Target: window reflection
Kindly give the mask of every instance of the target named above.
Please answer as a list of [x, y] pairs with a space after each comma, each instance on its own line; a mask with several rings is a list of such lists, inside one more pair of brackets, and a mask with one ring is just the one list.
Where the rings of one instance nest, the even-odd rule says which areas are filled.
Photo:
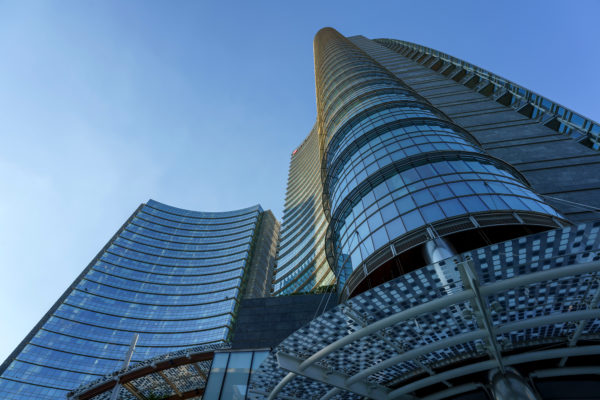
[[248, 398], [247, 394], [248, 386], [251, 376], [259, 367], [268, 355], [268, 351], [240, 351], [242, 352], [220, 353], [216, 353], [214, 358], [205, 392], [203, 399], [210, 400], [244, 400]]

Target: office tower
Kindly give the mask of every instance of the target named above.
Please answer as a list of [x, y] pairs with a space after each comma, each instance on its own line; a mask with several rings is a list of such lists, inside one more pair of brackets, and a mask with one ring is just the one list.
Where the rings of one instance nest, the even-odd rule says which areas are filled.
[[271, 286], [259, 281], [261, 276], [270, 281], [268, 264], [262, 264], [274, 258], [274, 243], [278, 226], [271, 213], [256, 206], [236, 211], [212, 213], [183, 210], [150, 200], [138, 208], [0, 368], [0, 399], [64, 399], [68, 391], [120, 368], [135, 333], [140, 334], [132, 359], [134, 363], [177, 350], [226, 342], [230, 336], [237, 307], [242, 297], [258, 297], [266, 295]]
[[[525, 177], [507, 163], [490, 155], [475, 136], [458, 125], [421, 95], [351, 42], [334, 31], [323, 31], [315, 40], [318, 114], [322, 141], [325, 197], [331, 220], [329, 226], [331, 241], [328, 245], [329, 256], [338, 270], [338, 287], [346, 298], [411, 270], [431, 263], [439, 252], [447, 255], [479, 247], [487, 241], [498, 241], [568, 224], [563, 217], [532, 191]], [[391, 265], [381, 266], [389, 260], [393, 260]]]
[[[347, 38], [327, 27], [314, 38], [318, 122], [301, 145], [293, 151], [275, 271], [271, 272], [278, 223], [259, 207], [228, 213], [192, 213], [151, 202], [138, 211], [45, 318], [2, 367], [1, 395], [29, 386], [14, 381], [32, 382], [48, 398], [57, 398], [66, 392], [49, 392], [43, 385], [85, 383], [69, 394], [72, 400], [105, 400], [113, 390], [124, 399], [166, 398], [245, 399], [522, 399], [595, 398], [600, 391], [598, 376], [600, 349], [600, 193], [598, 124], [499, 76], [435, 50], [393, 39]], [[232, 270], [210, 271], [226, 275], [232, 287], [194, 271], [205, 259], [198, 255], [211, 237], [222, 244], [225, 232], [232, 236], [205, 260], [210, 267], [226, 261]], [[182, 291], [199, 286], [212, 287], [221, 307], [194, 308]], [[109, 330], [98, 332], [87, 309], [104, 322], [108, 303], [119, 294], [120, 303], [109, 303], [120, 320]], [[142, 331], [133, 365], [118, 371], [130, 334]], [[140, 298], [122, 297], [117, 280], [122, 273], [139, 274], [138, 263], [144, 263], [145, 276], [125, 275]], [[148, 339], [140, 313], [150, 313], [162, 330]], [[160, 278], [172, 280], [165, 293], [173, 302], [155, 302]], [[82, 308], [72, 320], [87, 327], [59, 329], [73, 306]], [[90, 355], [50, 358], [45, 347]], [[327, 291], [334, 281], [337, 291], [319, 295], [297, 295], [309, 291]], [[95, 360], [115, 371], [102, 377]], [[178, 256], [171, 266], [164, 251], [178, 251]], [[74, 367], [89, 376], [69, 375]], [[161, 247], [160, 259], [153, 256], [155, 247]], [[162, 341], [168, 334], [180, 342]], [[133, 224], [154, 232], [138, 232]], [[184, 331], [190, 320], [195, 331]], [[272, 297], [266, 297], [272, 279]], [[199, 239], [187, 245], [188, 236]], [[105, 293], [98, 285], [111, 286]]]
[[314, 45], [317, 101], [317, 122], [325, 214], [328, 219], [325, 245], [328, 262], [336, 274], [340, 304], [283, 340], [251, 377], [250, 390], [256, 399], [310, 398], [331, 399], [482, 399], [593, 398], [599, 393], [598, 366], [600, 327], [600, 238], [600, 191], [598, 141], [598, 124], [496, 75], [432, 49], [391, 39], [346, 38], [328, 27], [317, 34]]
[[589, 221], [598, 217], [596, 209], [600, 196], [597, 179], [594, 172], [598, 164], [598, 153], [589, 149], [599, 150], [600, 130], [599, 124], [513, 82], [461, 60], [435, 50], [413, 44], [387, 39], [369, 41], [362, 37], [355, 37], [353, 41], [362, 44], [364, 50], [380, 63], [408, 83], [433, 104], [474, 135], [491, 155], [508, 162], [526, 177], [534, 189], [572, 222]]
[[316, 291], [329, 286], [335, 282], [333, 271], [327, 261], [325, 251], [325, 235], [327, 227], [327, 220], [323, 210], [321, 172], [318, 129], [315, 125], [312, 130], [299, 147], [292, 152], [289, 173], [285, 205], [280, 238], [277, 265], [274, 278], [273, 293], [275, 295]]

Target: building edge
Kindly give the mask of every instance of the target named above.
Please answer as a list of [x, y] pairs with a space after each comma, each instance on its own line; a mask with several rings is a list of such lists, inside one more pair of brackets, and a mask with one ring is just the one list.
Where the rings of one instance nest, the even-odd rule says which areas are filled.
[[23, 349], [31, 340], [64, 301], [78, 284], [85, 275], [89, 272], [104, 253], [143, 207], [145, 203], [141, 203], [125, 222], [120, 227], [117, 231], [102, 248], [84, 269], [67, 288], [59, 298], [25, 337], [7, 358], [0, 366], [0, 378], [6, 369]]

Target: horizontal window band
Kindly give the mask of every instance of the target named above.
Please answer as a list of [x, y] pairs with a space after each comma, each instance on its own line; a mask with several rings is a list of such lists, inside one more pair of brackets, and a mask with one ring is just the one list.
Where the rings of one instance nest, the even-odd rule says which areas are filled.
[[[117, 239], [134, 243], [138, 245], [144, 246], [155, 249], [164, 250], [175, 253], [211, 253], [224, 252], [231, 249], [234, 249], [250, 245], [251, 241], [249, 236], [247, 241], [243, 243], [230, 247], [226, 248], [210, 249], [202, 250], [185, 250], [165, 248], [159, 246], [137, 241], [128, 237], [120, 235]], [[175, 258], [180, 258], [176, 257], [164, 255], [155, 255], [160, 257]], [[193, 257], [193, 259], [203, 259], [212, 258], [214, 257]], [[241, 251], [236, 252], [232, 252], [231, 254], [241, 253]], [[128, 248], [134, 250], [124, 245], [122, 247]], [[143, 253], [146, 254], [153, 254], [151, 253]]]
[[[216, 275], [222, 274], [238, 270], [245, 268], [245, 265], [240, 265], [227, 270], [222, 271], [203, 274], [178, 274], [166, 273], [144, 270], [137, 269], [127, 266], [122, 265], [107, 261], [103, 259], [101, 259], [94, 265], [93, 269], [99, 272], [104, 272], [96, 269], [96, 265], [100, 262], [106, 264], [119, 268], [137, 272], [149, 274], [158, 276], [181, 277], [196, 277]], [[177, 266], [171, 268], [177, 268], [190, 269], [193, 267], [183, 266]], [[209, 268], [211, 267], [203, 266], [201, 267], [196, 267], [199, 269]], [[118, 275], [114, 275], [122, 278], [129, 279]], [[152, 283], [146, 281], [138, 281], [143, 282]], [[226, 264], [221, 265], [229, 265], [230, 263]]]
[[[235, 233], [222, 234], [215, 236], [200, 236], [184, 235], [180, 233], [167, 233], [163, 231], [157, 230], [147, 226], [141, 225], [135, 222], [135, 218], [133, 218], [131, 222], [126, 227], [135, 226], [141, 229], [147, 230], [151, 232], [155, 232], [161, 235], [175, 237], [182, 237], [203, 240], [214, 238], [218, 238], [221, 239], [226, 236], [231, 236], [238, 235], [244, 232], [253, 232], [254, 228], [245, 230], [247, 231], [233, 232]], [[156, 225], [147, 221], [140, 218], [140, 220], [147, 222], [149, 224]], [[155, 237], [155, 239], [160, 240], [166, 240], [166, 239]], [[177, 230], [173, 228], [169, 229]], [[129, 228], [128, 231], [132, 231]], [[181, 243], [187, 243], [186, 241]], [[219, 242], [213, 242], [216, 243], [221, 243]]]
[[379, 77], [375, 77], [373, 80], [363, 80], [341, 92], [335, 97], [329, 103], [324, 109], [324, 113], [323, 120], [328, 120], [332, 111], [332, 107], [339, 107], [339, 103], [343, 103], [348, 98], [353, 98], [352, 94], [362, 89], [370, 87], [385, 86], [390, 89], [395, 88], [417, 96], [419, 95], [406, 86], [404, 86], [397, 81], [399, 80], [388, 77], [383, 78]]
[[220, 215], [222, 214], [237, 213], [229, 216], [223, 216], [213, 217], [216, 219], [225, 218], [229, 218], [241, 216], [255, 212], [261, 212], [261, 209], [259, 205], [257, 205], [242, 209], [238, 210], [222, 212], [207, 212], [188, 210], [175, 207], [171, 206], [152, 200], [144, 204], [144, 206], [160, 211], [170, 214], [178, 216], [196, 218], [202, 218], [211, 219], [211, 217], [197, 216], [190, 215], [186, 214], [178, 214], [174, 211], [180, 211], [188, 213], [196, 214], [203, 213], [214, 215]]
[[[130, 345], [130, 340], [123, 343], [119, 343], [89, 338], [67, 334], [63, 332], [57, 332], [50, 329], [44, 328], [39, 329], [53, 334], [69, 337], [70, 338], [92, 342], [100, 344], [107, 344], [115, 346], [121, 346], [127, 349]], [[210, 342], [204, 342], [191, 344], [181, 345], [151, 345], [151, 346], [140, 344], [136, 344], [136, 348], [146, 348], [150, 349], [155, 348], [170, 348], [174, 347], [181, 348], [195, 347], [209, 343], [215, 343], [223, 341], [221, 340], [218, 340]]]
[[[451, 119], [442, 112], [428, 103], [413, 101], [390, 101], [383, 103], [379, 103], [360, 112], [346, 121], [332, 133], [324, 132], [324, 136], [329, 137], [326, 147], [328, 154], [336, 150], [336, 146], [339, 146], [349, 131], [360, 123], [361, 120], [367, 119], [380, 111], [387, 111], [389, 110], [401, 112], [405, 106], [407, 109], [414, 108], [419, 108], [431, 112], [434, 116], [428, 117], [435, 121], [437, 116], [442, 121], [451, 122]], [[400, 120], [405, 121], [413, 119], [423, 119], [422, 115], [421, 117], [403, 118]]]
[[[139, 236], [151, 240], [167, 244], [169, 243], [194, 246], [217, 246], [221, 245], [230, 247], [218, 247], [214, 249], [200, 250], [180, 250], [176, 248], [160, 247], [141, 242], [135, 242], [145, 245], [167, 250], [176, 251], [216, 251], [236, 247], [229, 245], [229, 243], [241, 241], [245, 241], [246, 243], [250, 243], [253, 230], [248, 230], [248, 235], [220, 242], [207, 242], [200, 240], [197, 242], [179, 242], [171, 240], [167, 240], [163, 238], [159, 238], [152, 236], [133, 230], [129, 227], [130, 224], [123, 230], [129, 234]], [[133, 240], [121, 234], [119, 237], [129, 240]], [[137, 225], [135, 225], [143, 229], [144, 227]]]
[[223, 325], [207, 329], [194, 330], [188, 331], [151, 331], [129, 330], [115, 328], [92, 324], [90, 323], [74, 320], [56, 315], [53, 315], [52, 317], [84, 325], [113, 331], [144, 334], [174, 335], [178, 334], [187, 333], [199, 333], [203, 332], [214, 331], [226, 328], [231, 329], [233, 325]]
[[226, 265], [235, 262], [247, 260], [247, 257], [233, 259], [220, 264], [198, 265], [165, 264], [154, 261], [133, 258], [132, 255], [149, 256], [159, 259], [179, 260], [186, 261], [190, 261], [213, 260], [217, 261], [224, 258], [247, 253], [249, 251], [245, 251], [229, 255], [207, 258], [178, 258], [158, 256], [150, 253], [146, 253], [133, 249], [128, 248], [112, 242], [111, 245], [122, 249], [129, 250], [130, 252], [123, 254], [112, 251], [111, 252], [109, 247], [105, 252], [116, 257], [120, 257], [145, 264], [150, 266], [154, 265], [166, 267], [197, 268], [212, 266]]
[[[418, 154], [392, 163], [376, 171], [364, 180], [348, 194], [336, 208], [331, 218], [332, 220], [340, 218], [338, 216], [344, 213], [348, 207], [350, 207], [362, 198], [362, 193], [366, 193], [385, 180], [399, 173], [422, 165], [429, 164], [439, 161], [461, 160], [466, 161], [472, 160], [486, 162], [491, 164], [510, 173], [528, 188], [531, 187], [525, 177], [521, 174], [513, 167], [501, 160], [486, 154], [478, 153], [455, 151], [439, 151], [437, 152]], [[329, 196], [323, 196], [324, 199]]]
[[79, 310], [82, 310], [94, 313], [123, 319], [141, 321], [169, 322], [194, 321], [200, 321], [206, 319], [215, 318], [224, 316], [228, 315], [232, 315], [231, 312], [227, 312], [203, 317], [199, 318], [183, 318], [177, 319], [155, 318], [142, 318], [110, 313], [103, 311], [96, 310], [71, 304], [66, 301], [62, 304]]
[[[230, 261], [223, 263], [218, 264], [200, 265], [193, 266], [180, 264], [176, 265], [162, 264], [156, 262], [152, 262], [136, 259], [120, 254], [111, 252], [107, 249], [101, 256], [106, 254], [120, 258], [126, 259], [134, 262], [149, 266], [156, 266], [168, 268], [184, 268], [194, 269], [214, 267], [225, 266], [234, 263], [248, 260], [246, 258], [235, 260]], [[103, 261], [105, 260], [101, 259]]]
[[[162, 221], [167, 221], [171, 223], [178, 224], [197, 226], [201, 228], [204, 227], [208, 230], [218, 230], [229, 229], [238, 225], [243, 225], [249, 221], [252, 221], [257, 219], [260, 213], [256, 213], [251, 217], [233, 221], [227, 223], [215, 224], [205, 223], [207, 224], [197, 223], [198, 224], [183, 221], [179, 220], [174, 220], [166, 218], [148, 211], [143, 208], [138, 213], [158, 219]], [[210, 229], [214, 227], [218, 229]]]
[[[257, 219], [247, 224], [237, 226], [233, 226], [229, 228], [225, 229], [214, 230], [208, 229], [190, 229], [183, 227], [176, 227], [169, 225], [162, 224], [143, 217], [142, 213], [137, 213], [134, 217], [149, 224], [156, 227], [163, 227], [177, 232], [181, 231], [196, 232], [209, 232], [221, 235], [219, 232], [229, 231], [232, 234], [237, 233], [238, 228], [241, 232], [245, 227], [250, 226], [256, 223]], [[169, 233], [162, 231], [157, 231], [165, 234], [169, 234]], [[145, 215], [150, 215], [149, 213]]]
[[[176, 297], [187, 296], [202, 296], [211, 294], [215, 293], [219, 293], [230, 290], [235, 289], [239, 289], [239, 286], [235, 286], [214, 291], [198, 293], [188, 294], [164, 293], [158, 293], [137, 291], [130, 288], [124, 288], [111, 285], [95, 281], [85, 277], [81, 279], [95, 284], [129, 292], [159, 296], [172, 296]], [[239, 277], [231, 279], [240, 279]]]
[[[113, 358], [103, 357], [96, 355], [89, 355], [58, 349], [45, 346], [31, 342], [29, 342], [28, 345], [37, 347], [52, 351], [61, 352], [59, 353], [69, 354], [81, 357], [85, 357], [89, 358], [106, 360], [109, 361], [114, 361], [121, 362], [124, 360], [121, 358]], [[45, 367], [73, 372], [82, 373], [88, 373], [86, 372], [82, 372], [69, 370], [61, 368], [44, 365], [41, 365]], [[26, 362], [28, 361], [16, 359], [22, 362]], [[37, 364], [30, 362], [28, 362], [35, 365], [39, 365], [41, 364]]]
[[72, 291], [80, 292], [86, 295], [103, 298], [130, 304], [151, 306], [156, 307], [166, 307], [170, 308], [185, 307], [202, 306], [235, 300], [230, 298], [225, 298], [212, 301], [208, 302], [185, 304], [176, 304], [154, 303], [148, 303], [123, 299], [121, 299], [87, 291], [80, 289], [76, 288]]
[[[316, 266], [313, 265], [317, 260], [320, 255], [325, 253], [325, 248], [323, 247], [315, 257], [312, 263], [303, 269], [298, 275], [288, 282], [285, 282], [283, 287], [275, 292], [274, 294], [282, 293], [299, 280], [303, 276], [312, 269], [313, 271], [307, 279], [311, 277], [316, 275], [323, 270], [327, 270], [333, 272], [328, 262], [326, 257], [323, 258], [323, 261], [320, 265]], [[285, 277], [283, 277], [277, 281], [280, 282], [285, 281]], [[295, 271], [289, 271], [292, 272], [297, 272]], [[327, 275], [326, 273], [323, 275]], [[289, 274], [286, 275], [289, 276]]]
[[[18, 380], [13, 378], [10, 378], [6, 376], [1, 376], [0, 379], [1, 380], [3, 379], [22, 384], [30, 385], [34, 386], [47, 388], [55, 390], [59, 390], [67, 392], [71, 391], [73, 389], [64, 389], [64, 388], [40, 384], [27, 381]], [[39, 364], [34, 364], [15, 359], [15, 361], [20, 361], [18, 362], [26, 363], [32, 365], [37, 365]], [[52, 367], [48, 367], [46, 368], [50, 368]]]
[[296, 250], [300, 253], [308, 247], [310, 243], [305, 244], [299, 251], [296, 247], [310, 236], [312, 235], [314, 242], [311, 244], [316, 245], [316, 236], [321, 236], [321, 233], [325, 231], [327, 222], [326, 218], [323, 218], [319, 226], [313, 226], [317, 222], [316, 220], [310, 221], [301, 228], [303, 229], [298, 229], [297, 235], [292, 238], [293, 242], [291, 241], [284, 246], [280, 245], [280, 253], [278, 253], [278, 260], [282, 259], [282, 258], [287, 256]]
[[[319, 248], [317, 252], [313, 254], [309, 254], [305, 256], [302, 260], [298, 261], [295, 262], [295, 265], [300, 265], [307, 261], [311, 256], [315, 257], [313, 261], [316, 261], [320, 254], [321, 255], [325, 250], [325, 246]], [[295, 272], [297, 272], [297, 269], [293, 268], [285, 274], [285, 275], [277, 277], [275, 277], [275, 283], [278, 283], [285, 280], [288, 277]], [[307, 266], [303, 268], [303, 271], [310, 267], [308, 266]], [[275, 272], [275, 275], [277, 275], [277, 272]]]
[[[208, 285], [214, 285], [220, 283], [226, 282], [237, 279], [241, 279], [243, 274], [239, 274], [235, 276], [227, 277], [220, 280], [198, 283], [182, 284], [184, 283], [163, 283], [147, 281], [144, 281], [132, 278], [117, 275], [109, 273], [92, 268], [92, 271], [96, 272], [100, 274], [120, 279], [127, 282], [132, 282], [132, 284], [151, 285], [155, 285], [159, 287], [172, 288], [174, 289]], [[88, 273], [83, 279], [93, 282], [100, 283], [100, 282], [94, 280]]]
[[339, 163], [342, 162], [360, 149], [360, 147], [375, 138], [391, 131], [421, 124], [438, 126], [444, 129], [444, 127], [453, 129], [458, 136], [473, 144], [475, 147], [479, 147], [484, 151], [480, 142], [470, 133], [452, 122], [433, 118], [412, 118], [410, 119], [398, 120], [378, 126], [373, 129], [366, 132], [358, 137], [347, 145], [341, 153], [337, 155], [333, 161], [329, 160], [331, 154], [331, 150], [327, 149], [323, 158], [324, 167], [329, 171], [333, 171], [337, 168]]
[[391, 88], [381, 89], [377, 88], [371, 91], [366, 92], [357, 97], [353, 98], [348, 102], [342, 106], [336, 109], [334, 113], [330, 117], [326, 116], [323, 118], [327, 122], [323, 129], [327, 132], [338, 123], [343, 120], [344, 116], [342, 113], [352, 111], [353, 108], [370, 99], [376, 99], [383, 96], [391, 95], [405, 96], [409, 98], [400, 98], [396, 101], [404, 101], [411, 102], [413, 101], [419, 104], [425, 104], [431, 106], [431, 103], [421, 96], [415, 93], [398, 87], [399, 88]]

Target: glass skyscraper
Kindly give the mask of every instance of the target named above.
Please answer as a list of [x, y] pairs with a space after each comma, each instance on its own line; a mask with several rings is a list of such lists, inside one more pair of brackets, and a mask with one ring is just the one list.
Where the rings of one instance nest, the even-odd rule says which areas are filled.
[[335, 281], [334, 274], [327, 260], [325, 250], [325, 235], [327, 228], [327, 219], [323, 209], [323, 188], [321, 178], [321, 168], [318, 129], [316, 125], [299, 147], [292, 152], [285, 204], [273, 290], [274, 295], [308, 292], [332, 285]]
[[[322, 30], [315, 41], [318, 117], [325, 174], [324, 189], [327, 212], [330, 216], [328, 255], [338, 274], [338, 288], [346, 297], [379, 284], [395, 276], [428, 264], [428, 254], [440, 247], [462, 251], [481, 246], [485, 239], [503, 240], [540, 230], [555, 228], [567, 223], [562, 216], [535, 193], [524, 176], [506, 162], [490, 155], [475, 136], [455, 123], [447, 115], [352, 42], [333, 30]], [[422, 246], [426, 257], [421, 261], [415, 250]], [[383, 263], [394, 258], [394, 264], [379, 271]]]
[[293, 333], [273, 350], [250, 379], [250, 391], [256, 399], [491, 399], [592, 399], [599, 393], [600, 277], [600, 188], [599, 124], [497, 75], [433, 49], [393, 39], [347, 38], [327, 27], [314, 37], [318, 144], [312, 150], [320, 162], [323, 208], [327, 223], [324, 242], [327, 261], [336, 274], [339, 305]]
[[[79, 400], [106, 400], [114, 388], [123, 399], [169, 398], [242, 399], [523, 399], [590, 399], [600, 393], [600, 345], [600, 183], [599, 124], [495, 74], [438, 51], [401, 40], [348, 37], [326, 27], [314, 37], [317, 121], [310, 133], [292, 154], [281, 230], [273, 215], [257, 206], [225, 213], [204, 213], [178, 209], [152, 201], [142, 204], [0, 368], [1, 399], [58, 399], [66, 395]], [[141, 334], [129, 368], [118, 371], [134, 333]]]
[[[252, 264], [252, 256], [266, 251], [257, 248], [259, 226], [264, 213], [260, 206], [228, 212], [199, 212], [180, 209], [151, 200], [140, 206], [0, 368], [0, 399], [64, 399], [69, 390], [120, 368], [134, 334], [139, 333], [139, 339], [132, 358], [134, 363], [173, 351], [202, 345], [223, 343], [227, 341], [234, 322], [235, 311], [243, 295], [265, 296], [264, 289], [246, 285], [245, 273], [256, 267]], [[265, 224], [262, 241], [271, 242], [277, 233], [274, 224]]]

